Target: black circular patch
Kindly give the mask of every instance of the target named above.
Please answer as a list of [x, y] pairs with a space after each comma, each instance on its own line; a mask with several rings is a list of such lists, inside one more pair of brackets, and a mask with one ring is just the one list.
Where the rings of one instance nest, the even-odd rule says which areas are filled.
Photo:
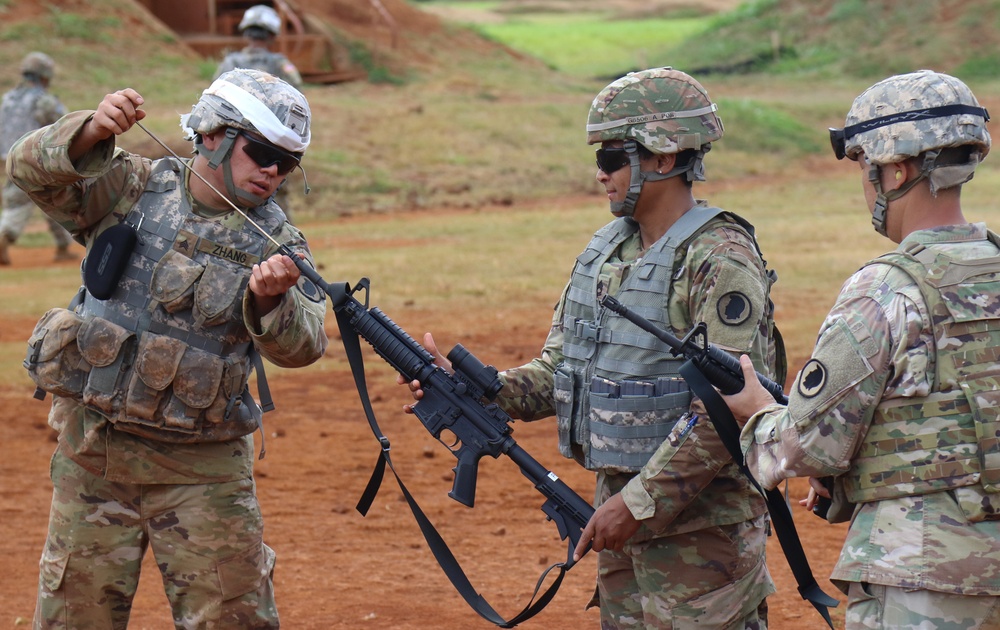
[[325, 301], [325, 296], [313, 282], [304, 276], [300, 276], [298, 283], [296, 284], [296, 288], [309, 300], [317, 303]]
[[733, 291], [725, 294], [717, 301], [717, 312], [720, 319], [725, 325], [732, 326], [738, 326], [746, 322], [750, 317], [752, 313], [752, 306], [750, 300], [743, 294], [737, 291]]
[[816, 396], [825, 388], [828, 379], [827, 368], [820, 362], [814, 358], [807, 362], [803, 368], [799, 379], [798, 390], [801, 395], [806, 398], [811, 398]]

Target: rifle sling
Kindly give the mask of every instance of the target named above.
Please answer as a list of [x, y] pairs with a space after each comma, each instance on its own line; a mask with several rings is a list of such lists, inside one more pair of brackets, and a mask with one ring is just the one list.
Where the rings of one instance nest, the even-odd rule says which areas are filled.
[[797, 583], [800, 595], [818, 611], [832, 630], [834, 626], [828, 608], [837, 606], [839, 602], [824, 592], [816, 582], [796, 530], [792, 515], [783, 496], [775, 489], [764, 491], [754, 478], [746, 465], [740, 445], [740, 431], [739, 426], [725, 402], [693, 361], [687, 360], [679, 370], [694, 394], [703, 402], [714, 427], [729, 452], [743, 473], [764, 497], [770, 514], [779, 543]]
[[[511, 628], [533, 617], [545, 607], [556, 594], [566, 573], [566, 563], [556, 563], [545, 569], [539, 578], [528, 604], [510, 620], [504, 620], [472, 585], [444, 540], [405, 486], [393, 465], [390, 455], [390, 442], [378, 426], [368, 395], [359, 335], [350, 324], [350, 316], [335, 310], [339, 328], [348, 359], [368, 422], [381, 447], [379, 457], [368, 483], [356, 507], [362, 516], [366, 515], [374, 500], [383, 479], [386, 465], [390, 468], [433, 555], [452, 584], [470, 607], [483, 618], [501, 628]], [[559, 568], [559, 574], [550, 586], [536, 601], [536, 597], [546, 577], [553, 568]], [[567, 562], [571, 562], [573, 550], [571, 545]]]

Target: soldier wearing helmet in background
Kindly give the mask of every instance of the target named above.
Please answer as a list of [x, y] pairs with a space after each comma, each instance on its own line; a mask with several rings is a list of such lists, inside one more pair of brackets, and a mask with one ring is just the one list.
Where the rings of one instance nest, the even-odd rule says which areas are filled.
[[[248, 45], [241, 51], [229, 53], [216, 69], [216, 78], [229, 71], [237, 68], [258, 69], [273, 75], [300, 89], [302, 85], [302, 79], [295, 65], [283, 54], [271, 51], [270, 48], [281, 29], [281, 18], [275, 10], [265, 5], [256, 5], [247, 9], [239, 25], [239, 29]], [[275, 200], [285, 213], [288, 221], [292, 222], [292, 203], [287, 184], [277, 189]]]
[[271, 51], [270, 48], [281, 29], [281, 17], [274, 9], [266, 5], [255, 5], [246, 10], [238, 28], [247, 43], [246, 47], [241, 51], [229, 53], [220, 64], [216, 72], [216, 78], [225, 72], [238, 68], [245, 68], [262, 70], [280, 78], [299, 89], [302, 84], [301, 76], [294, 64], [283, 54]]
[[[4, 94], [0, 106], [0, 159], [5, 160], [12, 145], [24, 134], [54, 122], [65, 113], [65, 106], [47, 90], [54, 75], [55, 65], [50, 56], [40, 52], [32, 52], [25, 56], [21, 64], [22, 81], [15, 88]], [[4, 184], [2, 195], [2, 213], [0, 217], [0, 265], [11, 265], [10, 248], [22, 234], [35, 206], [19, 188], [9, 181]], [[68, 249], [72, 240], [68, 231], [51, 218], [45, 217], [56, 244], [55, 261], [75, 260], [77, 256]]]
[[261, 356], [282, 367], [300, 367], [320, 359], [326, 348], [324, 297], [277, 248], [280, 243], [312, 265], [307, 242], [269, 197], [298, 164], [310, 142], [310, 109], [304, 96], [289, 84], [258, 70], [233, 70], [213, 82], [182, 121], [194, 140], [195, 157], [149, 160], [116, 147], [116, 138], [145, 117], [143, 97], [130, 88], [106, 95], [95, 111], [74, 112], [21, 140], [12, 148], [7, 173], [46, 213], [69, 226], [88, 249], [84, 286], [70, 308], [47, 311], [30, 339], [26, 367], [41, 391], [54, 394], [48, 422], [60, 433], [51, 468], [54, 489], [48, 536], [41, 561], [35, 627], [126, 627], [146, 547], [153, 550], [177, 627], [278, 628], [272, 583], [275, 554], [264, 542], [253, 474], [253, 432], [261, 427], [261, 412], [246, 383]]
[[960, 191], [989, 150], [988, 115], [965, 84], [950, 75], [924, 70], [881, 80], [855, 99], [843, 129], [830, 129], [835, 154], [858, 162], [863, 192], [876, 230], [899, 245], [895, 250], [865, 264], [844, 285], [820, 331], [814, 351], [794, 382], [787, 407], [777, 405], [752, 377], [742, 392], [725, 398], [737, 418], [746, 423], [742, 436], [748, 465], [763, 486], [770, 488], [791, 476], [814, 476], [807, 507], [832, 493], [817, 478], [832, 477], [833, 501], [827, 520], [852, 522], [832, 579], [848, 596], [847, 629], [1000, 628], [1000, 361], [1000, 237], [981, 223], [968, 223], [962, 212]]
[[[678, 371], [684, 359], [673, 358], [664, 344], [598, 303], [607, 293], [679, 337], [706, 321], [711, 342], [734, 353], [750, 353], [759, 371], [774, 376], [783, 360], [769, 295], [774, 275], [766, 269], [749, 222], [693, 197], [692, 182], [704, 181], [703, 156], [723, 134], [723, 125], [705, 89], [689, 75], [668, 67], [630, 73], [607, 86], [594, 100], [587, 124], [588, 144], [597, 144], [597, 180], [605, 187], [615, 219], [600, 230], [575, 262], [569, 282], [558, 304], [540, 357], [502, 374], [506, 385], [497, 400], [510, 415], [527, 421], [556, 415], [561, 453], [597, 473], [597, 511], [584, 531], [578, 554], [591, 542], [598, 555], [598, 593], [603, 630], [699, 627], [758, 630], [766, 627], [766, 597], [775, 591], [764, 560], [768, 518], [764, 500], [739, 469]], [[427, 334], [424, 345], [436, 353], [433, 337]], [[419, 382], [408, 383], [419, 400]]]

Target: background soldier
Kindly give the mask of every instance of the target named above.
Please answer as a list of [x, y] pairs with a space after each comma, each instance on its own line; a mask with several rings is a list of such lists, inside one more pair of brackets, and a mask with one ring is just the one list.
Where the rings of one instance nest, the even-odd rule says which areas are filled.
[[830, 130], [836, 156], [857, 161], [863, 189], [875, 229], [900, 247], [866, 264], [846, 282], [821, 329], [815, 349], [792, 387], [787, 408], [776, 404], [751, 374], [748, 358], [742, 360], [748, 386], [727, 401], [738, 419], [749, 419], [742, 434], [748, 465], [762, 485], [772, 489], [789, 476], [835, 477], [830, 521], [852, 520], [832, 579], [848, 596], [847, 629], [1000, 628], [1000, 429], [1000, 382], [997, 354], [1000, 338], [1000, 236], [964, 219], [960, 201], [961, 188], [991, 148], [987, 114], [965, 83], [947, 75], [925, 70], [879, 81], [855, 99], [843, 129]]
[[[261, 70], [277, 77], [300, 89], [302, 85], [302, 79], [296, 67], [285, 55], [269, 50], [281, 29], [281, 18], [275, 10], [265, 5], [255, 5], [246, 10], [238, 28], [248, 45], [242, 50], [228, 54], [217, 68], [216, 78], [228, 71], [238, 68], [244, 68]], [[287, 185], [283, 185], [275, 192], [275, 200], [285, 213], [287, 221], [292, 222], [292, 201]]]
[[281, 29], [281, 18], [274, 9], [266, 5], [255, 5], [246, 10], [238, 28], [247, 43], [241, 51], [229, 53], [217, 67], [216, 78], [223, 73], [236, 68], [246, 68], [262, 70], [282, 79], [295, 87], [300, 88], [302, 84], [300, 73], [292, 62], [285, 55], [270, 50]]
[[[736, 215], [694, 200], [692, 182], [704, 181], [703, 158], [724, 130], [706, 90], [689, 75], [666, 67], [631, 73], [608, 85], [593, 101], [587, 125], [588, 144], [597, 144], [597, 179], [606, 189], [615, 220], [600, 230], [576, 261], [540, 357], [502, 374], [506, 384], [498, 401], [513, 417], [529, 420], [556, 415], [561, 453], [597, 473], [597, 511], [584, 531], [578, 553], [591, 541], [598, 554], [598, 580], [601, 620], [603, 630], [674, 628], [683, 625], [754, 630], [766, 627], [766, 597], [775, 590], [765, 563], [767, 516], [764, 500], [740, 471], [677, 370], [684, 360], [673, 358], [666, 345], [598, 304], [606, 293], [680, 337], [700, 322], [707, 322], [709, 339], [728, 351], [750, 354], [761, 373], [774, 374], [777, 350], [769, 292], [773, 279], [762, 259], [750, 224]], [[430, 334], [423, 340], [430, 351], [438, 352]], [[419, 382], [408, 384], [420, 398]]]
[[[56, 96], [47, 91], [54, 74], [55, 64], [49, 56], [40, 52], [32, 52], [25, 56], [21, 64], [22, 80], [19, 85], [5, 94], [0, 103], [0, 159], [6, 160], [10, 148], [24, 134], [54, 122], [65, 113], [65, 108]], [[0, 217], [0, 265], [11, 265], [10, 248], [22, 234], [35, 206], [27, 196], [13, 182], [7, 181], [2, 190], [2, 213]], [[74, 260], [76, 256], [68, 250], [72, 239], [69, 232], [50, 217], [45, 217], [56, 244], [54, 261]]]
[[[263, 525], [253, 477], [253, 432], [262, 426], [260, 410], [246, 386], [260, 354], [282, 367], [305, 366], [325, 353], [325, 299], [288, 257], [275, 252], [277, 240], [311, 263], [307, 242], [269, 197], [302, 157], [310, 141], [310, 111], [305, 97], [289, 84], [258, 70], [234, 70], [215, 80], [181, 122], [194, 138], [195, 156], [183, 162], [173, 156], [154, 161], [115, 148], [115, 139], [145, 117], [142, 97], [130, 88], [107, 95], [96, 110], [70, 113], [51, 126], [24, 137], [11, 151], [8, 173], [50, 216], [78, 227], [74, 234], [96, 252], [131, 245], [120, 235], [138, 231], [135, 246], [122, 256], [121, 277], [106, 294], [87, 265], [87, 284], [74, 310], [55, 308], [45, 314], [31, 337], [26, 365], [39, 388], [55, 395], [49, 422], [61, 432], [51, 466], [54, 489], [47, 540], [41, 561], [35, 627], [126, 628], [146, 548], [153, 550], [177, 627], [278, 628], [272, 581], [275, 554], [262, 540]], [[238, 214], [225, 200], [245, 210]]]

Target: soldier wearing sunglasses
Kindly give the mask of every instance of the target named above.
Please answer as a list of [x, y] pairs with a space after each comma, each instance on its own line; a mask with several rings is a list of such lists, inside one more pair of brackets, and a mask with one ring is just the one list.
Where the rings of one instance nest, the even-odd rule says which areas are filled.
[[[751, 378], [741, 393], [725, 398], [737, 418], [746, 422], [742, 435], [748, 465], [762, 485], [771, 489], [790, 476], [815, 476], [807, 506], [812, 508], [817, 494], [833, 500], [826, 519], [851, 522], [832, 580], [848, 597], [847, 630], [946, 628], [959, 630], [1000, 627], [1000, 365], [1000, 237], [981, 223], [968, 223], [962, 211], [961, 190], [990, 150], [989, 117], [967, 85], [953, 76], [924, 70], [890, 77], [875, 84], [853, 101], [844, 128], [830, 130], [835, 156], [855, 161], [873, 227], [899, 247], [866, 264], [846, 281], [820, 331], [815, 348], [792, 387], [787, 407], [778, 405]], [[827, 478], [832, 493], [817, 478]]]
[[[602, 629], [695, 627], [758, 629], [766, 627], [766, 598], [775, 589], [764, 560], [768, 526], [765, 502], [732, 460], [704, 410], [678, 372], [683, 360], [673, 357], [665, 344], [599, 304], [607, 293], [679, 337], [705, 321], [711, 342], [734, 353], [750, 353], [759, 372], [780, 380], [784, 354], [777, 337], [769, 294], [775, 276], [766, 269], [749, 222], [693, 197], [693, 183], [704, 180], [703, 157], [723, 134], [723, 125], [705, 89], [689, 75], [667, 67], [630, 73], [607, 86], [593, 101], [586, 128], [588, 144], [597, 144], [597, 180], [605, 187], [614, 219], [597, 233], [573, 265], [570, 281], [558, 304], [541, 356], [526, 365], [503, 372], [505, 386], [498, 402], [513, 416], [527, 421], [556, 415], [560, 452], [597, 474], [597, 510], [584, 532], [578, 553], [590, 542], [598, 553], [598, 591]], [[434, 340], [428, 333], [424, 343], [435, 352]], [[408, 384], [420, 398], [419, 382]]]
[[[262, 540], [262, 522], [253, 479], [254, 432], [262, 427], [262, 410], [249, 391], [248, 380], [256, 367], [261, 384], [262, 356], [283, 367], [300, 367], [316, 361], [326, 351], [325, 300], [288, 257], [275, 252], [281, 243], [311, 263], [311, 254], [302, 233], [289, 224], [271, 196], [302, 158], [310, 142], [310, 109], [304, 96], [292, 86], [260, 70], [233, 70], [213, 82], [182, 121], [194, 142], [194, 156], [183, 160], [175, 156], [152, 161], [116, 147], [116, 139], [146, 117], [143, 96], [130, 88], [106, 95], [95, 111], [76, 111], [19, 141], [10, 151], [9, 176], [34, 202], [86, 244], [85, 283], [69, 308], [53, 308], [44, 314], [29, 342], [26, 365], [41, 395], [54, 395], [49, 420], [60, 436], [51, 467], [54, 487], [48, 536], [41, 559], [35, 627], [126, 627], [146, 548], [152, 548], [176, 625], [227, 628], [279, 628], [272, 583], [275, 554]], [[272, 406], [261, 386], [263, 409]]]

